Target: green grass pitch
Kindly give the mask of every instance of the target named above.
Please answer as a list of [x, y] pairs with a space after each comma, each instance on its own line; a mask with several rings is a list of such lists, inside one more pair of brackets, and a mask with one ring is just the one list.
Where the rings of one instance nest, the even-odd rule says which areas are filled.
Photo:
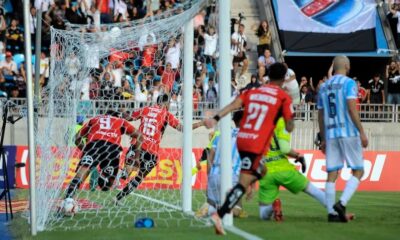
[[[250, 215], [248, 219], [235, 219], [235, 226], [264, 239], [289, 239], [298, 240], [302, 239], [335, 240], [342, 240], [396, 239], [400, 239], [400, 193], [362, 192], [357, 192], [347, 207], [348, 211], [356, 214], [356, 219], [349, 223], [327, 223], [326, 211], [316, 201], [305, 194], [293, 195], [286, 191], [282, 191], [281, 196], [285, 221], [281, 223], [260, 221], [258, 217], [258, 211], [257, 198], [243, 204]], [[133, 222], [126, 227], [114, 228], [106, 228], [62, 231], [62, 230], [40, 232], [36, 238], [30, 238], [27, 221], [18, 215], [16, 219], [12, 222], [11, 227], [15, 239], [53, 239], [57, 240], [100, 239], [154, 239], [158, 240], [165, 239], [188, 239], [192, 240], [201, 239], [243, 239], [229, 232], [226, 237], [215, 236], [212, 227], [189, 227], [182, 223], [180, 227], [174, 226], [160, 226], [150, 229], [134, 229]], [[202, 198], [200, 194], [194, 194], [198, 198]]]

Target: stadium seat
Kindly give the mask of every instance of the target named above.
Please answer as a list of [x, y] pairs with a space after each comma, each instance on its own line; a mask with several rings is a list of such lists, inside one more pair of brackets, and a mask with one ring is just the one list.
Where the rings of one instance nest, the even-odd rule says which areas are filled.
[[22, 64], [25, 60], [25, 58], [23, 54], [15, 54], [13, 57], [13, 59], [16, 64], [18, 69], [20, 68], [21, 62]]

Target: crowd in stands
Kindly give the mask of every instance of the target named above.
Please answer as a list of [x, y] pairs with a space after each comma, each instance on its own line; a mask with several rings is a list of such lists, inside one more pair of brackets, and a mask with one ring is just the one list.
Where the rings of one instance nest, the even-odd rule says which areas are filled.
[[[93, 70], [89, 78], [84, 80], [76, 79], [81, 62], [73, 53], [65, 58], [65, 68], [72, 81], [81, 81], [82, 100], [132, 100], [140, 102], [152, 102], [162, 92], [169, 93], [174, 104], [181, 102], [182, 78], [181, 73], [182, 47], [182, 34], [165, 42], [155, 43], [154, 35], [147, 34], [138, 48], [127, 51], [114, 50], [107, 59], [93, 58]], [[43, 21], [40, 63], [40, 85], [42, 89], [49, 81], [50, 26], [59, 29], [71, 29], [71, 26], [83, 26], [83, 31], [93, 32], [103, 30], [96, 27], [102, 24], [118, 23], [155, 17], [171, 11], [180, 11], [185, 1], [178, 0], [31, 0], [30, 17], [30, 31], [33, 44], [35, 38], [38, 9], [41, 9]], [[217, 9], [214, 3], [194, 16], [194, 37], [193, 102], [196, 114], [200, 114], [203, 107], [212, 108], [216, 106], [218, 97], [218, 32]], [[26, 97], [26, 75], [24, 57], [24, 32], [22, 10], [22, 0], [6, 0], [0, 12], [0, 96]], [[258, 39], [257, 50], [258, 59], [249, 59], [249, 50], [248, 39], [244, 32], [246, 27], [242, 22], [244, 16], [240, 13], [238, 18], [231, 19], [232, 95], [239, 94], [238, 82], [248, 82], [245, 89], [255, 88], [268, 81], [267, 74], [269, 67], [276, 61], [271, 53], [272, 35], [267, 21], [261, 21], [260, 24], [251, 28]], [[400, 103], [400, 74], [399, 62], [393, 62], [388, 66], [386, 76], [374, 75], [364, 90], [360, 84], [360, 103], [385, 103], [383, 76], [388, 79], [389, 89], [388, 103]], [[316, 81], [306, 76], [297, 76], [293, 70], [288, 68], [285, 87], [294, 98], [294, 102], [301, 105], [315, 103], [319, 87], [330, 75]], [[250, 79], [246, 79], [250, 60], [257, 62], [257, 72], [254, 72]], [[390, 13], [397, 16], [399, 8], [391, 7]], [[77, 84], [70, 84], [69, 90], [76, 88]], [[147, 41], [154, 43], [146, 45]]]

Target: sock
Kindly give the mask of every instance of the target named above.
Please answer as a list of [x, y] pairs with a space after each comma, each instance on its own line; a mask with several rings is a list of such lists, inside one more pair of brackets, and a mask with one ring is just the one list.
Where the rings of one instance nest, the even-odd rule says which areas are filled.
[[97, 186], [97, 183], [99, 175], [97, 168], [93, 168], [91, 171], [90, 176], [90, 182], [89, 180], [90, 189], [91, 191], [95, 191]]
[[313, 185], [312, 183], [308, 183], [308, 184], [304, 192], [308, 194], [317, 200], [324, 206], [326, 206], [326, 197], [324, 192], [318, 188]]
[[348, 202], [351, 198], [353, 194], [354, 194], [358, 187], [360, 182], [359, 179], [353, 176], [347, 181], [347, 182], [343, 193], [342, 193], [340, 200], [343, 206], [346, 206]]
[[244, 194], [245, 193], [245, 189], [239, 182], [229, 193], [227, 196], [225, 201], [221, 208], [217, 211], [220, 218], [223, 218], [225, 214], [231, 212], [231, 211], [233, 208], [239, 201]]
[[336, 194], [335, 183], [333, 182], [326, 182], [325, 192], [326, 200], [326, 207], [329, 214], [336, 214], [336, 213], [333, 208], [333, 206], [335, 202], [335, 192]]
[[74, 177], [76, 178], [73, 178], [67, 190], [66, 197], [64, 198], [72, 198], [76, 191], [76, 189], [79, 189], [80, 183], [80, 178], [78, 177]]
[[215, 206], [210, 205], [208, 207], [208, 215], [210, 216], [218, 210], [214, 207]]
[[143, 178], [137, 176], [131, 180], [123, 189], [123, 190], [118, 193], [116, 197], [118, 201], [122, 199], [124, 197], [129, 194], [133, 191], [139, 186], [143, 179]]
[[268, 205], [263, 205], [259, 206], [259, 214], [261, 219], [264, 220], [270, 220], [273, 213], [273, 209], [272, 204]]

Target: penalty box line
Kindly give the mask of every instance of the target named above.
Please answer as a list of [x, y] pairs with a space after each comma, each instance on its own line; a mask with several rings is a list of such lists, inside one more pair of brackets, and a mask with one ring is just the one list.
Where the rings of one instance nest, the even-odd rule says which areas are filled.
[[249, 233], [234, 226], [225, 226], [224, 228], [230, 232], [234, 234], [242, 237], [247, 240], [263, 240], [263, 238], [261, 238], [255, 235]]

